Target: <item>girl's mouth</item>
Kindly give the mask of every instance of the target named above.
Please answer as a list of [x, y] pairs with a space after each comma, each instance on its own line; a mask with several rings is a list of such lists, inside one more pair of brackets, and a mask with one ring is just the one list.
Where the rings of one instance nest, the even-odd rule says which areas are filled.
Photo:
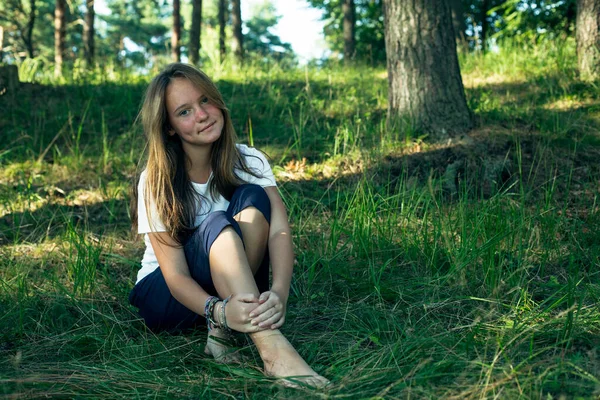
[[213, 126], [215, 123], [215, 121], [214, 121], [207, 126], [200, 130], [199, 133], [201, 133], [206, 130]]

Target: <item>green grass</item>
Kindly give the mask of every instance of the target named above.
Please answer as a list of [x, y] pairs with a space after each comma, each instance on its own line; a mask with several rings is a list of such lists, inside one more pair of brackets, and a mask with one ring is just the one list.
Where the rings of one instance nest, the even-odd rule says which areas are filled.
[[[428, 144], [413, 132], [386, 128], [387, 84], [385, 70], [366, 67], [288, 70], [250, 66], [243, 70], [209, 68], [230, 107], [240, 139], [265, 150], [270, 155], [291, 220], [297, 259], [284, 332], [310, 364], [334, 383], [327, 393], [281, 388], [260, 372], [260, 358], [250, 346], [242, 350], [249, 360], [242, 366], [219, 366], [202, 353], [207, 332], [200, 330], [184, 335], [155, 334], [147, 330], [127, 302], [144, 246], [130, 231], [128, 196], [143, 148], [143, 133], [134, 122], [146, 80], [124, 71], [85, 74], [79, 71], [56, 86], [29, 85], [0, 97], [2, 141], [0, 159], [0, 397], [13, 398], [174, 398], [319, 398], [596, 398], [600, 393], [600, 219], [599, 208], [600, 100], [598, 85], [577, 82], [573, 42], [543, 43], [528, 49], [507, 46], [498, 53], [462, 56], [461, 63], [468, 101], [478, 123], [470, 137], [443, 144]], [[24, 65], [20, 74], [30, 80], [51, 81], [32, 65]]]

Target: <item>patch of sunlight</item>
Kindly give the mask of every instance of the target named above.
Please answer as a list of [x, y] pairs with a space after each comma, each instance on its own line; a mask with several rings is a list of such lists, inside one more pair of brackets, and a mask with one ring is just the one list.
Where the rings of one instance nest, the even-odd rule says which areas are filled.
[[513, 84], [522, 84], [526, 83], [526, 79], [523, 77], [510, 77], [502, 74], [498, 74], [493, 74], [484, 76], [476, 74], [470, 74], [463, 76], [463, 83], [466, 88], [476, 88], [484, 86], [510, 83]]
[[73, 205], [77, 206], [90, 205], [99, 203], [103, 202], [108, 199], [102, 194], [97, 191], [93, 190], [87, 190], [84, 189], [80, 190], [76, 190], [70, 193], [65, 202], [66, 205], [73, 206]]
[[600, 106], [600, 102], [589, 99], [581, 100], [583, 99], [563, 98], [555, 101], [551, 103], [545, 104], [541, 106], [543, 109], [555, 111], [573, 111], [585, 107], [589, 107]]
[[105, 191], [98, 189], [80, 189], [66, 192], [60, 188], [53, 186], [45, 186], [33, 193], [19, 193], [18, 191], [14, 197], [0, 205], [0, 217], [13, 213], [34, 212], [47, 205], [68, 206], [89, 206], [111, 200], [124, 200], [128, 192], [122, 188], [117, 188], [113, 190]]
[[51, 182], [56, 182], [66, 180], [73, 176], [73, 170], [67, 166], [56, 164], [50, 164], [33, 160], [28, 160], [23, 162], [14, 162], [6, 166], [0, 170], [0, 184], [12, 185], [35, 184], [40, 181]]
[[366, 161], [360, 151], [355, 153], [343, 156], [337, 156], [320, 163], [316, 163], [308, 164], [306, 158], [299, 160], [294, 159], [281, 166], [274, 167], [274, 172], [278, 180], [284, 181], [301, 181], [313, 179], [329, 179], [343, 176], [361, 174], [366, 168]]
[[57, 237], [56, 241], [47, 240], [46, 242], [33, 244], [31, 243], [22, 243], [3, 246], [3, 248], [7, 251], [15, 258], [20, 258], [25, 257], [30, 260], [35, 259], [47, 259], [49, 255], [61, 250], [64, 246], [61, 239]]

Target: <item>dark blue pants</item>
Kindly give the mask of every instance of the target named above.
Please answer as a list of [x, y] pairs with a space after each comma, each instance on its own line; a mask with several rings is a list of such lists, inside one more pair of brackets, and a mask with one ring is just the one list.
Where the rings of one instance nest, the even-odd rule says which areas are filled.
[[[192, 278], [209, 294], [218, 296], [212, 280], [209, 261], [210, 248], [223, 229], [231, 225], [243, 241], [242, 231], [233, 217], [245, 208], [256, 207], [262, 214], [270, 225], [271, 208], [269, 198], [262, 187], [251, 184], [246, 184], [241, 186], [236, 190], [226, 211], [217, 211], [212, 213], [205, 219], [184, 244], [185, 255]], [[200, 324], [205, 324], [205, 319], [187, 308], [176, 300], [171, 294], [160, 269], [160, 267], [137, 283], [130, 293], [129, 298], [130, 303], [139, 309], [139, 313], [149, 328], [155, 331], [165, 330], [170, 331], [184, 330]], [[260, 293], [269, 290], [269, 260], [267, 250], [262, 262], [255, 275], [255, 280]]]

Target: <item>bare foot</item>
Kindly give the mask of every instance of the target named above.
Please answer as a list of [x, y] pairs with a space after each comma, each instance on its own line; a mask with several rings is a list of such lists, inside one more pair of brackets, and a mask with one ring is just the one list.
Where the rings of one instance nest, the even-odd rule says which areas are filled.
[[284, 386], [298, 388], [302, 386], [309, 386], [317, 388], [322, 388], [330, 384], [330, 381], [316, 373], [297, 352], [285, 337], [277, 330], [263, 331], [252, 335], [253, 340], [257, 346], [264, 362], [264, 370], [266, 375], [281, 378]]
[[237, 349], [228, 343], [231, 342], [231, 337], [222, 329], [215, 328], [209, 331], [205, 348], [205, 353], [214, 357], [216, 361], [224, 364], [241, 363], [241, 358], [237, 351]]

